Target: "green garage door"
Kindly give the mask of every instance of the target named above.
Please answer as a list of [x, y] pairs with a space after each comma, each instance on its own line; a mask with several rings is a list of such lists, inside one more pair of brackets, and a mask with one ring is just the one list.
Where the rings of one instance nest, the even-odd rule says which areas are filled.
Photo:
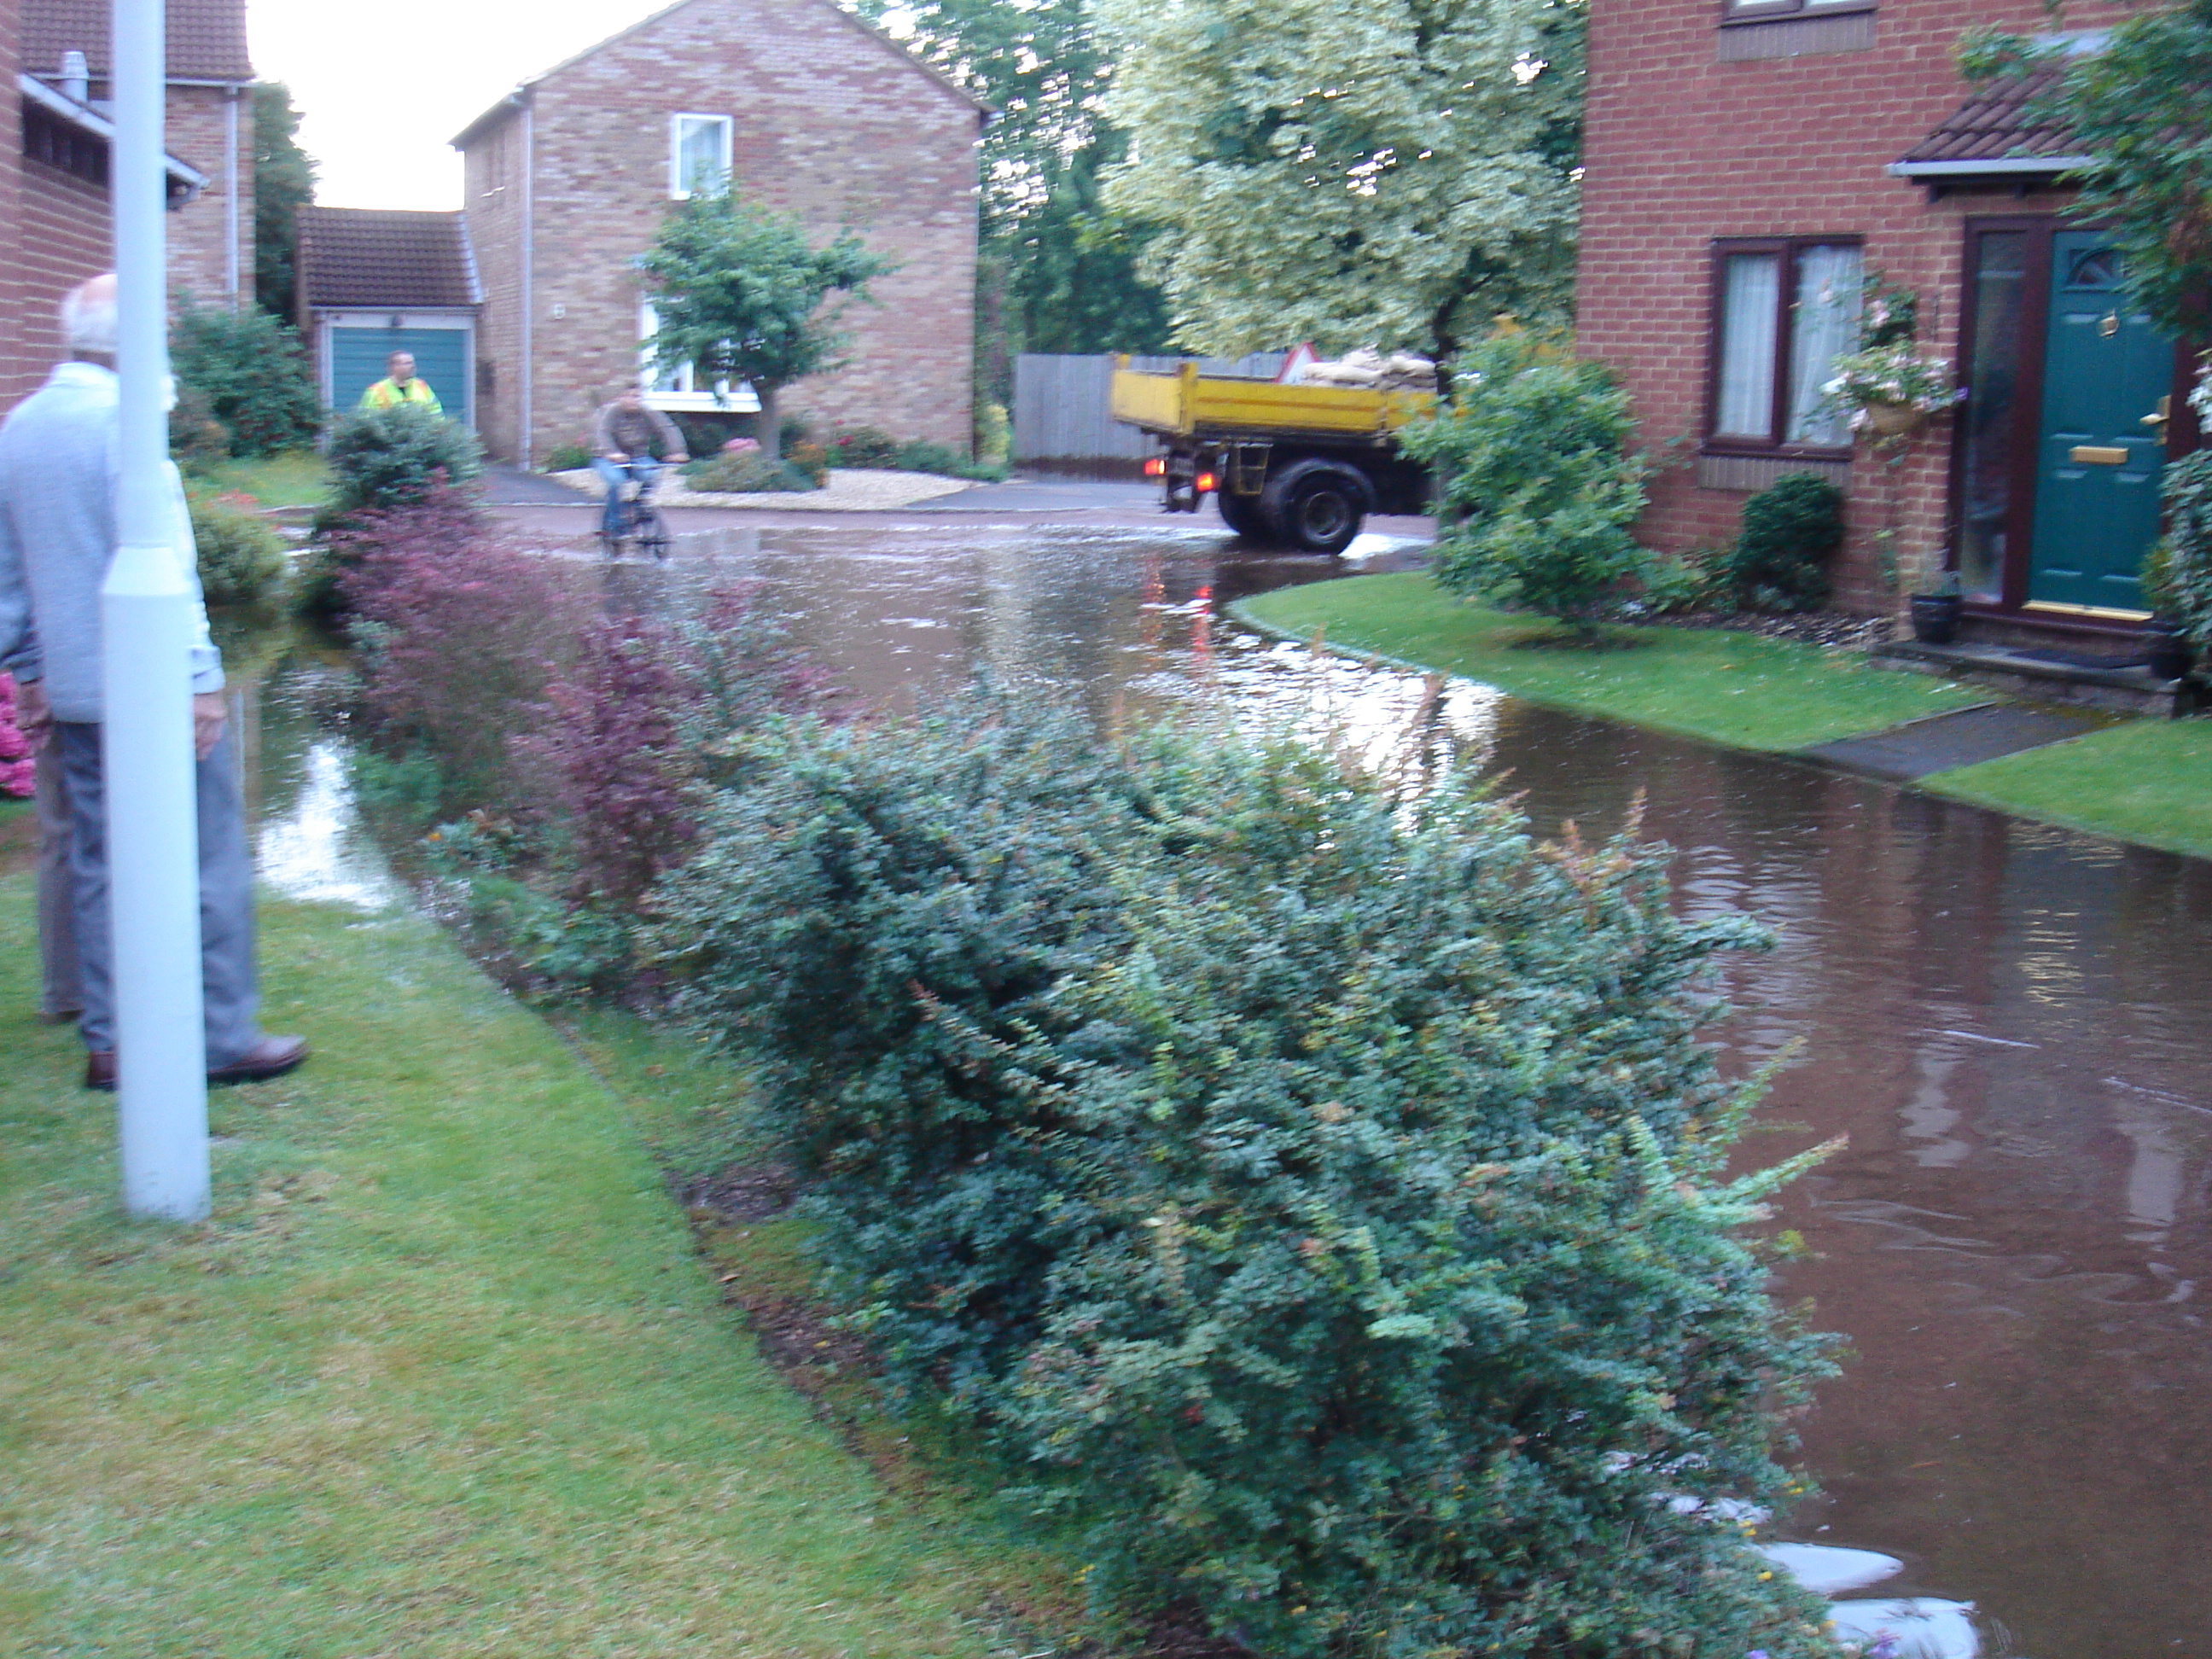
[[415, 355], [417, 374], [429, 384], [448, 416], [466, 422], [471, 419], [470, 399], [473, 378], [468, 354], [471, 331], [460, 328], [387, 328], [342, 324], [331, 326], [332, 406], [341, 411], [352, 410], [366, 389], [386, 374], [386, 360], [392, 352], [404, 349]]

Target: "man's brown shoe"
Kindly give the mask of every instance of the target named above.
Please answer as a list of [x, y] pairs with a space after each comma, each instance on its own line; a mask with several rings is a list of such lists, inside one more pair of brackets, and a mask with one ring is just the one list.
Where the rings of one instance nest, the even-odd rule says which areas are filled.
[[307, 1058], [310, 1048], [303, 1036], [265, 1036], [253, 1049], [227, 1066], [210, 1069], [207, 1080], [217, 1085], [259, 1082], [292, 1072]]
[[[297, 1036], [267, 1036], [246, 1055], [227, 1066], [209, 1070], [208, 1082], [220, 1085], [258, 1082], [283, 1075], [297, 1067], [309, 1054], [307, 1040]], [[84, 1085], [88, 1089], [112, 1091], [117, 1087], [117, 1059], [114, 1051], [88, 1051]]]

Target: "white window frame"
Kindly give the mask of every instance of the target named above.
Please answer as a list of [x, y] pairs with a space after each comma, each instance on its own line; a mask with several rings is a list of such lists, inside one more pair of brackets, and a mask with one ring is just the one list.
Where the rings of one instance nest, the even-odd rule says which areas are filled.
[[761, 405], [750, 386], [741, 384], [733, 389], [726, 381], [711, 389], [699, 386], [695, 365], [686, 363], [667, 376], [674, 384], [664, 389], [659, 384], [665, 373], [659, 368], [653, 343], [659, 328], [657, 311], [649, 299], [640, 302], [638, 321], [639, 340], [639, 381], [647, 406], [664, 411], [756, 413]]
[[669, 118], [669, 194], [672, 200], [690, 200], [693, 193], [687, 186], [684, 175], [684, 138], [687, 124], [707, 124], [720, 129], [720, 171], [726, 181], [732, 172], [734, 119], [728, 115], [678, 112]]

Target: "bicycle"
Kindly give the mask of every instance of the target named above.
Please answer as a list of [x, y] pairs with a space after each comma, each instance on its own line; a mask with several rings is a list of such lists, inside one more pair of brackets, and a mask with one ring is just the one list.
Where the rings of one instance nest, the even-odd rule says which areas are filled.
[[671, 538], [666, 522], [651, 499], [659, 474], [658, 470], [636, 483], [635, 494], [622, 495], [623, 485], [619, 482], [611, 487], [617, 491], [611, 524], [603, 519], [599, 536], [603, 551], [608, 558], [619, 558], [623, 541], [634, 541], [640, 554], [649, 554], [656, 559], [665, 559]]

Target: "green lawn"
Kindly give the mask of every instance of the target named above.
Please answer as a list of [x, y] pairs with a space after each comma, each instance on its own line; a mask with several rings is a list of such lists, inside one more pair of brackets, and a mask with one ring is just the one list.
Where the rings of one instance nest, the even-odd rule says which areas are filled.
[[980, 1611], [1026, 1570], [999, 1539], [886, 1491], [769, 1370], [726, 1308], [657, 1172], [647, 1142], [726, 1133], [727, 1074], [696, 1064], [639, 1063], [639, 1075], [672, 1078], [665, 1122], [638, 1122], [542, 1021], [494, 988], [427, 922], [275, 903], [263, 909], [270, 1026], [309, 1032], [318, 1056], [295, 1077], [214, 1096], [218, 1211], [210, 1224], [179, 1231], [124, 1221], [113, 1204], [112, 1099], [80, 1091], [74, 1036], [31, 1023], [35, 965], [28, 877], [0, 881], [0, 1652], [278, 1659], [278, 1656], [983, 1656], [1000, 1639]]
[[1736, 632], [1651, 627], [1613, 631], [1621, 647], [1595, 651], [1560, 641], [1553, 624], [1455, 601], [1419, 573], [1352, 578], [1284, 589], [1242, 602], [1236, 613], [1270, 630], [1307, 640], [1320, 632], [1330, 646], [1462, 675], [1535, 702], [1753, 750], [1795, 750], [1989, 700], [1990, 694], [1930, 678], [1875, 670], [1850, 656]]
[[2171, 850], [2212, 858], [2212, 719], [2146, 720], [2102, 730], [2070, 741], [1923, 778], [1921, 787], [1978, 804]]
[[264, 507], [321, 506], [331, 491], [331, 478], [326, 460], [313, 451], [294, 451], [252, 459], [234, 459], [222, 463], [195, 478], [213, 490], [248, 494]]

